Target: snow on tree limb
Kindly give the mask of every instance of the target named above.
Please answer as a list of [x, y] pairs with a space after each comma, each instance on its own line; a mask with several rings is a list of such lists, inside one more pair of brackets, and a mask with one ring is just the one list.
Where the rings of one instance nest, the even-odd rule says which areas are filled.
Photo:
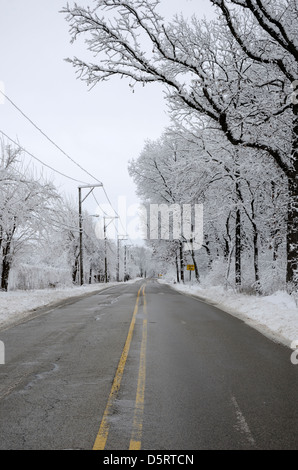
[[147, 83], [158, 82], [165, 84], [170, 111], [177, 116], [199, 116], [205, 127], [216, 127], [232, 145], [267, 154], [270, 163], [278, 166], [288, 178], [289, 188], [288, 229], [288, 258], [291, 266], [287, 277], [292, 280], [297, 270], [298, 230], [298, 187], [297, 183], [298, 163], [298, 103], [293, 103], [291, 84], [298, 78], [298, 0], [258, 0], [209, 0], [218, 10], [218, 18], [210, 23], [194, 17], [189, 21], [177, 16], [168, 22], [158, 14], [159, 1], [139, 0], [99, 0], [93, 9], [74, 6], [63, 9], [69, 22], [72, 41], [83, 35], [88, 49], [96, 58], [90, 62], [76, 58], [71, 61], [80, 76], [92, 86], [113, 76], [126, 77], [135, 82]]

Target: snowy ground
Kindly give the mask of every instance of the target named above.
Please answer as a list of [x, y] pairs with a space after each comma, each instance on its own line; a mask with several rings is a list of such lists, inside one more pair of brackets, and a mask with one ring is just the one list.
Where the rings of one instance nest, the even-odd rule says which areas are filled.
[[[292, 341], [298, 340], [298, 308], [294, 299], [287, 292], [280, 291], [266, 297], [240, 294], [225, 290], [223, 287], [199, 287], [194, 284], [181, 285], [159, 280], [159, 282], [169, 284], [174, 288], [186, 294], [197, 296], [203, 300], [231, 314], [240, 318], [269, 337], [290, 347]], [[75, 296], [79, 296], [107, 288], [107, 284], [96, 284], [79, 287], [48, 289], [44, 290], [0, 292], [0, 329], [20, 320], [37, 308], [51, 304]], [[118, 283], [108, 283], [108, 288]]]
[[0, 329], [20, 320], [31, 313], [35, 309], [40, 307], [47, 306], [66, 299], [79, 296], [111, 287], [117, 284], [116, 282], [105, 284], [96, 284], [77, 287], [71, 287], [37, 290], [0, 292]]
[[[258, 296], [241, 294], [225, 290], [222, 286], [202, 287], [192, 284], [179, 285], [181, 284], [167, 283], [174, 288], [184, 293], [195, 296], [243, 320], [248, 324], [255, 328], [265, 335], [276, 341], [291, 347], [291, 343], [298, 340], [298, 309], [294, 297], [283, 291], [279, 291], [269, 296]], [[159, 282], [167, 282], [159, 279]]]

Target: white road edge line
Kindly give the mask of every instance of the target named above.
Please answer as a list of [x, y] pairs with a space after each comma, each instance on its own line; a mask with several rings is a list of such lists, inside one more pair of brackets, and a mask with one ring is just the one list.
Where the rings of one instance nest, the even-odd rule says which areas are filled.
[[247, 439], [250, 443], [251, 444], [255, 446], [256, 444], [248, 425], [242, 412], [235, 397], [233, 396], [232, 395], [231, 399], [236, 411], [236, 416], [238, 424], [237, 428], [245, 435]]

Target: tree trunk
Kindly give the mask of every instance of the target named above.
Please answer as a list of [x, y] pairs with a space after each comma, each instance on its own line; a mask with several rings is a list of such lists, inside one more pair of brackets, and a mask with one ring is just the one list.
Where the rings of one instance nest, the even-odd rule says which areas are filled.
[[237, 208], [236, 211], [235, 232], [235, 282], [236, 286], [240, 286], [241, 284], [241, 213], [240, 208]]
[[226, 235], [224, 238], [224, 259], [228, 261], [230, 257], [231, 236], [230, 233], [230, 223], [231, 211], [230, 211], [226, 220], [225, 226], [226, 230]]
[[177, 283], [180, 283], [179, 275], [179, 271], [178, 258], [177, 254], [176, 252], [175, 263], [176, 267], [176, 271]]
[[235, 161], [236, 168], [235, 171], [235, 188], [236, 198], [235, 231], [235, 285], [240, 287], [241, 283], [241, 214], [240, 203], [242, 202], [242, 198], [240, 186], [240, 173], [239, 156], [237, 151]]
[[193, 241], [191, 238], [191, 250], [190, 252], [192, 260], [194, 266], [196, 281], [199, 282], [200, 282], [200, 277], [198, 268], [197, 263], [195, 257], [195, 253], [193, 249]]
[[[12, 262], [12, 252], [11, 254], [12, 242], [13, 238], [16, 228], [16, 217], [14, 217], [14, 223], [12, 228], [10, 231], [6, 233], [6, 240], [4, 244], [4, 246], [2, 246], [2, 267], [1, 288], [2, 290], [7, 291], [8, 289], [8, 283], [10, 270]], [[2, 245], [3, 245], [3, 239], [2, 241]]]
[[79, 256], [80, 255], [76, 256], [74, 265], [72, 269], [72, 277], [73, 283], [76, 283], [77, 279], [78, 267], [79, 260]]
[[254, 230], [253, 240], [254, 254], [254, 267], [255, 279], [256, 291], [259, 292], [260, 292], [261, 288], [260, 286], [259, 267], [259, 258], [258, 239], [258, 233], [255, 225]]
[[8, 242], [3, 250], [2, 270], [1, 283], [1, 289], [5, 291], [9, 290], [8, 289], [8, 284], [9, 274], [11, 266], [10, 247], [10, 242]]
[[298, 268], [297, 264], [298, 258], [298, 203], [297, 180], [297, 175], [298, 173], [294, 172], [288, 179], [288, 190], [289, 194], [288, 207], [287, 234], [287, 275], [286, 277], [287, 283], [298, 285]]
[[183, 244], [184, 243], [180, 242], [179, 250], [180, 258], [180, 274], [181, 282], [184, 283], [184, 265], [183, 248]]
[[251, 218], [249, 218], [251, 222], [253, 230], [253, 255], [254, 265], [255, 285], [256, 291], [259, 292], [261, 291], [260, 281], [259, 270], [259, 236], [255, 215], [255, 211], [254, 198], [252, 198], [251, 205]]
[[[205, 248], [208, 258], [208, 269], [210, 270], [212, 266], [213, 258], [212, 260], [211, 252], [209, 246], [210, 242], [207, 239], [207, 237], [205, 237], [205, 244], [202, 246]], [[226, 255], [225, 258], [226, 260]]]
[[194, 267], [196, 280], [198, 282], [200, 282], [200, 277], [198, 268], [197, 263], [195, 257], [195, 255], [194, 250], [191, 250], [191, 255]]
[[293, 111], [294, 117], [293, 121], [292, 142], [292, 168], [288, 175], [288, 207], [287, 230], [287, 273], [286, 277], [287, 283], [298, 284], [298, 272], [297, 268], [298, 254], [298, 188], [297, 180], [298, 176], [298, 103], [297, 98], [293, 104]]

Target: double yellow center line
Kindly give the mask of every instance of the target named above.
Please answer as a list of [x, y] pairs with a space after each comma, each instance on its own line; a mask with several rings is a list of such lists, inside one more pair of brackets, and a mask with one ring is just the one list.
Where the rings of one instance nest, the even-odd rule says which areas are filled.
[[145, 387], [146, 371], [146, 357], [147, 335], [147, 306], [145, 292], [145, 285], [142, 285], [138, 291], [137, 297], [130, 326], [127, 337], [116, 372], [101, 423], [93, 448], [93, 450], [104, 450], [105, 448], [109, 432], [109, 418], [112, 407], [120, 389], [121, 382], [131, 343], [139, 306], [140, 296], [143, 295], [143, 306], [144, 312], [141, 347], [140, 352], [140, 358], [138, 380], [135, 405], [133, 425], [130, 442], [129, 450], [139, 450], [141, 447], [141, 441], [143, 421]]
[[143, 294], [143, 305], [144, 313], [142, 333], [142, 339], [140, 353], [140, 359], [138, 381], [136, 396], [135, 409], [134, 415], [133, 428], [131, 437], [129, 450], [139, 450], [141, 447], [141, 442], [143, 421], [144, 403], [145, 392], [146, 370], [146, 358], [147, 336], [147, 306], [145, 292], [145, 285], [142, 290]]

